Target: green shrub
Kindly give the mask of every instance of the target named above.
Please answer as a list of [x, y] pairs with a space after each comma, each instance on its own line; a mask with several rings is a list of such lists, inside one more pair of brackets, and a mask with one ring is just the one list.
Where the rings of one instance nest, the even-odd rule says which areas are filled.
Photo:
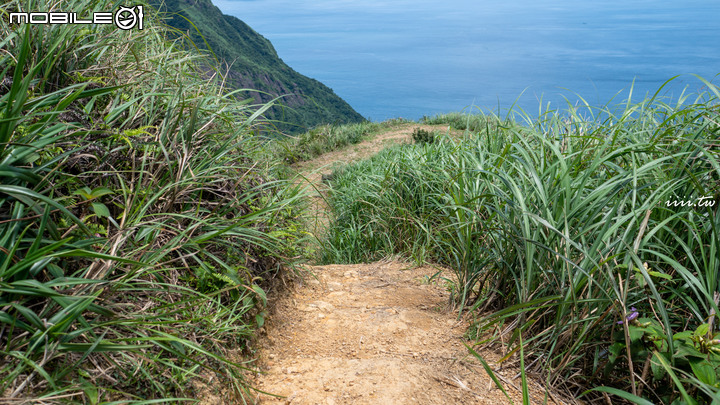
[[435, 134], [433, 131], [429, 131], [421, 128], [415, 128], [412, 133], [412, 137], [415, 143], [423, 144], [430, 143], [435, 143]]

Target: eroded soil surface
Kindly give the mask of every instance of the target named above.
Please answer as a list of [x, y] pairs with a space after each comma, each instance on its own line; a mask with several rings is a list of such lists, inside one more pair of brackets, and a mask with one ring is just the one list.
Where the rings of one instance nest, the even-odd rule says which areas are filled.
[[[458, 320], [457, 312], [449, 309], [449, 293], [442, 277], [434, 277], [440, 270], [433, 267], [417, 267], [397, 261], [385, 261], [368, 264], [308, 266], [309, 274], [280, 299], [266, 325], [267, 336], [260, 347], [258, 364], [261, 371], [253, 385], [258, 389], [278, 396], [259, 394], [255, 403], [268, 404], [501, 404], [509, 401], [489, 378], [478, 361], [468, 353], [463, 337], [468, 325], [465, 320]], [[297, 167], [322, 193], [321, 174], [329, 172], [333, 162], [346, 162], [368, 157], [394, 142], [402, 142], [410, 139], [413, 127], [409, 126], [383, 134], [354, 146], [327, 154]], [[499, 373], [515, 403], [522, 403], [516, 369], [507, 369]], [[537, 383], [533, 383], [533, 402], [542, 403], [545, 395]], [[497, 353], [481, 352], [491, 363], [499, 357]], [[314, 205], [318, 216], [323, 217], [324, 205], [320, 202]]]
[[[263, 395], [259, 398], [261, 404], [495, 404], [508, 402], [506, 397], [493, 384], [477, 361], [469, 356], [461, 338], [467, 327], [466, 322], [457, 320], [457, 314], [448, 310], [448, 291], [441, 285], [426, 282], [439, 270], [428, 267], [415, 267], [395, 261], [366, 264], [315, 266], [309, 269], [317, 275], [317, 279], [310, 279], [282, 302], [273, 317], [261, 358], [264, 374], [258, 378], [257, 389], [284, 396], [280, 398]], [[515, 401], [522, 403], [521, 397], [515, 394]]]

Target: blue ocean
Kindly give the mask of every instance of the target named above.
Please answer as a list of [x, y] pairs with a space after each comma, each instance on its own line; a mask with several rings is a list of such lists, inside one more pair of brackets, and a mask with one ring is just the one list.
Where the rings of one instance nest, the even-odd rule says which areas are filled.
[[696, 93], [706, 90], [704, 83], [692, 74], [698, 74], [716, 85], [720, 82], [720, 23], [720, 2], [704, 0], [664, 1], [606, 0], [602, 1], [526, 0], [500, 2], [461, 0], [430, 1], [426, 0], [364, 1], [332, 0], [212, 0], [224, 13], [240, 18], [273, 43], [280, 57], [295, 70], [327, 85], [365, 117], [375, 121], [398, 117], [413, 119], [451, 111], [489, 111], [503, 115], [512, 107], [533, 116], [545, 108], [560, 109], [586, 102], [592, 106], [617, 105], [631, 97], [635, 101], [651, 96], [670, 78], [681, 75], [662, 89], [660, 95], [676, 100], [685, 92]]

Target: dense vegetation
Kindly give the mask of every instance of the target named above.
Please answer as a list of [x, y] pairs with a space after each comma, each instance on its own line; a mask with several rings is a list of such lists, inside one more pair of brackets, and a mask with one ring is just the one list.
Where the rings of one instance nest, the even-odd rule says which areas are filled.
[[78, 0], [51, 3], [10, 1], [0, 6], [0, 263], [0, 396], [11, 402], [31, 397], [44, 403], [65, 402], [102, 403], [198, 396], [207, 380], [209, 391], [221, 387], [223, 395], [243, 397], [246, 351], [254, 333], [264, 322], [267, 290], [291, 267], [299, 234], [295, 218], [297, 195], [287, 183], [269, 177], [271, 162], [256, 160], [257, 144], [251, 135], [255, 118], [269, 106], [250, 105], [226, 95], [218, 80], [206, 80], [207, 63], [200, 66], [199, 58], [182, 50], [182, 44], [166, 42], [167, 32], [146, 4], [145, 30], [122, 31], [110, 25], [8, 25], [6, 13], [20, 9], [85, 12], [115, 10], [115, 3], [102, 0], [90, 3]]
[[616, 109], [570, 108], [565, 112], [547, 111], [539, 118], [523, 117], [524, 123], [489, 115], [452, 115], [427, 118], [424, 123], [442, 123], [468, 129], [462, 137], [416, 131], [416, 143], [389, 148], [368, 160], [339, 169], [333, 176], [330, 201], [335, 217], [328, 234], [321, 260], [328, 263], [356, 263], [399, 254], [418, 260], [440, 263], [454, 271], [453, 294], [458, 304], [478, 318], [469, 336], [481, 344], [504, 342], [505, 361], [520, 361], [528, 373], [542, 376], [549, 386], [561, 387], [572, 397], [612, 394], [637, 403], [720, 404], [720, 334], [717, 327], [720, 292], [720, 158], [720, 117], [718, 88], [705, 81], [709, 93], [668, 102], [654, 97], [636, 104], [628, 102]]
[[[3, 17], [0, 26], [0, 399], [11, 401], [33, 398], [46, 402], [127, 403], [200, 396], [209, 389], [242, 402], [250, 390], [244, 380], [251, 339], [266, 317], [267, 293], [301, 255], [300, 195], [289, 183], [275, 177], [279, 163], [305, 160], [405, 122], [322, 125], [297, 137], [267, 144], [258, 143], [256, 120], [272, 106], [237, 99], [222, 86], [221, 74], [210, 80], [212, 63], [187, 51], [191, 44], [167, 41], [175, 37], [148, 8], [145, 31], [121, 31], [112, 26], [35, 25], [9, 26]], [[394, 146], [367, 160], [341, 169], [333, 176], [330, 202], [335, 215], [321, 253], [323, 262], [361, 262], [396, 254], [445, 265], [455, 273], [450, 283], [458, 308], [477, 317], [468, 336], [479, 344], [503, 344], [506, 362], [519, 361], [528, 372], [575, 397], [608, 395], [638, 403], [720, 404], [720, 334], [717, 330], [720, 289], [720, 159], [720, 90], [706, 81], [708, 93], [669, 102], [655, 97], [615, 109], [573, 108], [519, 121], [488, 115], [449, 114], [423, 120], [467, 131], [461, 137], [416, 129], [413, 144]], [[88, 1], [72, 0], [58, 4], [41, 1], [30, 5], [37, 10], [89, 10]], [[239, 27], [240, 21], [223, 17], [268, 57], [277, 57], [267, 41]], [[204, 36], [218, 53], [229, 47], [211, 33]], [[226, 54], [225, 59], [263, 60], [260, 54]], [[21, 8], [18, 0], [0, 5], [0, 16]], [[112, 10], [114, 3], [104, 0], [91, 3], [94, 11]], [[245, 66], [248, 72], [270, 73], [261, 66]]]
[[228, 87], [240, 89], [254, 89], [244, 94], [255, 97], [256, 102], [268, 102], [280, 96], [282, 97], [265, 114], [280, 131], [291, 133], [302, 133], [319, 125], [328, 123], [339, 124], [365, 122], [364, 118], [329, 88], [316, 80], [307, 77], [296, 72], [280, 59], [271, 43], [238, 18], [224, 14], [208, 0], [153, 0], [153, 4], [160, 6], [168, 23], [190, 37], [197, 48], [211, 50], [217, 61], [226, 63], [229, 67], [227, 74]]
[[393, 119], [382, 122], [367, 122], [355, 124], [337, 125], [325, 124], [295, 136], [276, 138], [274, 142], [268, 144], [266, 150], [271, 153], [273, 158], [279, 159], [286, 164], [309, 160], [322, 154], [339, 149], [349, 145], [355, 144], [380, 132], [392, 129], [411, 122], [400, 119]]

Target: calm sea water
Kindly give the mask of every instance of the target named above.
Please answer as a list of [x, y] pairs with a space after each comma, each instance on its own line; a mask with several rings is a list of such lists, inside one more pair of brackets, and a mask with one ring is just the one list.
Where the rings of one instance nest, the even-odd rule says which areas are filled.
[[298, 72], [325, 83], [363, 115], [373, 120], [401, 117], [413, 119], [444, 112], [479, 109], [504, 114], [512, 104], [536, 116], [540, 105], [561, 108], [582, 98], [592, 105], [616, 104], [627, 98], [634, 80], [633, 99], [639, 100], [654, 93], [667, 79], [680, 74], [661, 94], [677, 98], [685, 87], [691, 92], [703, 91], [703, 83], [689, 74], [696, 73], [718, 85], [720, 69], [720, 2], [706, 0], [660, 1], [609, 0], [597, 1], [559, 0], [527, 0], [499, 2], [460, 0], [431, 1], [423, 0], [366, 1], [334, 0], [212, 0], [224, 13], [238, 17], [272, 42], [281, 58]]

